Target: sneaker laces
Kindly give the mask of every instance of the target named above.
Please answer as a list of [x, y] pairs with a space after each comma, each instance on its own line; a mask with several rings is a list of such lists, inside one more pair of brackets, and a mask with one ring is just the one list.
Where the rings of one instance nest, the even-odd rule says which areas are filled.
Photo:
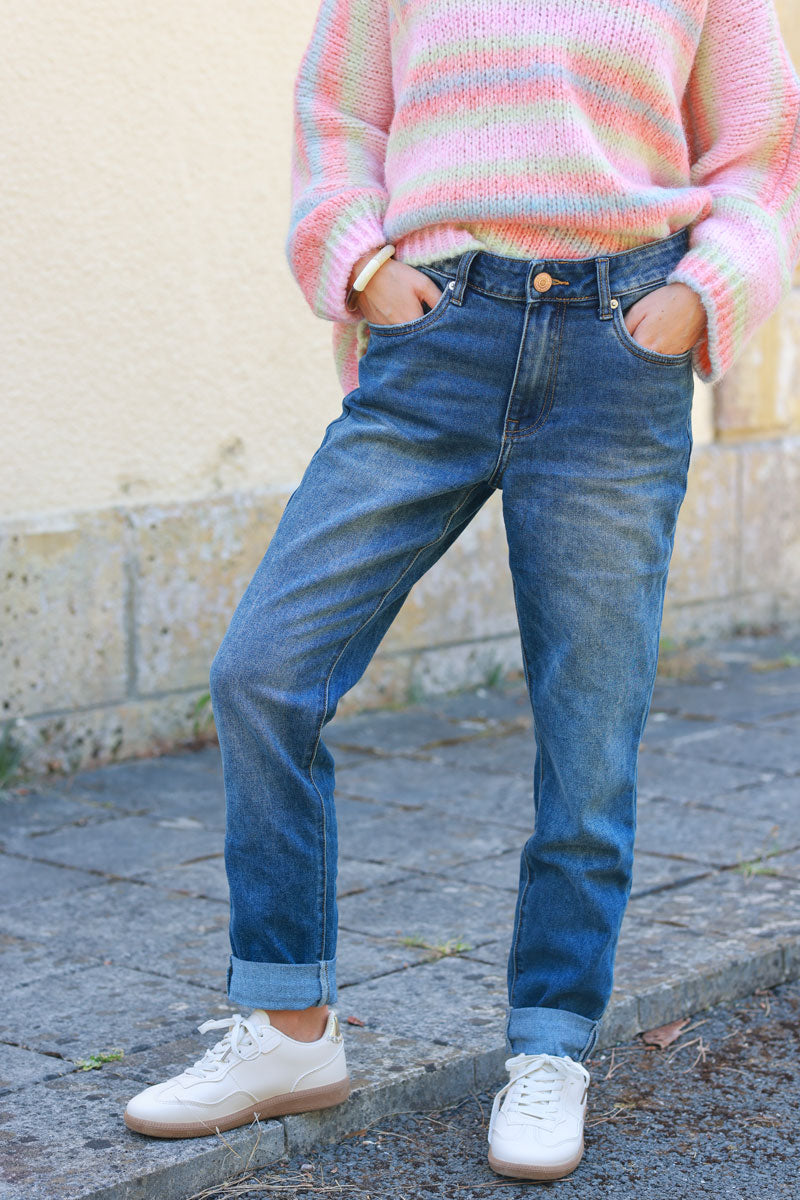
[[587, 1087], [591, 1076], [582, 1064], [568, 1057], [541, 1053], [532, 1055], [520, 1054], [506, 1060], [505, 1067], [511, 1074], [511, 1079], [495, 1096], [489, 1124], [488, 1137], [490, 1141], [503, 1097], [509, 1096], [504, 1111], [517, 1111], [537, 1122], [543, 1128], [552, 1128], [559, 1111], [562, 1091], [566, 1082], [580, 1077]]
[[[220, 1064], [232, 1057], [244, 1060], [256, 1058], [260, 1052], [256, 1025], [248, 1018], [244, 1018], [239, 1012], [229, 1017], [217, 1020], [208, 1020], [198, 1026], [199, 1033], [205, 1033], [215, 1029], [228, 1029], [223, 1038], [212, 1047], [192, 1066], [186, 1068], [185, 1073], [202, 1078], [214, 1072]], [[254, 1052], [249, 1054], [242, 1051], [252, 1047]]]

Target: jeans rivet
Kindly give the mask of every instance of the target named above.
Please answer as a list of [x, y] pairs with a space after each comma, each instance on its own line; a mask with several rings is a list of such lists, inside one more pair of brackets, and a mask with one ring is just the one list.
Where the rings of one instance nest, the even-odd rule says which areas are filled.
[[610, 304], [611, 308], [615, 308], [618, 307], [618, 300], [613, 298], [610, 302]]

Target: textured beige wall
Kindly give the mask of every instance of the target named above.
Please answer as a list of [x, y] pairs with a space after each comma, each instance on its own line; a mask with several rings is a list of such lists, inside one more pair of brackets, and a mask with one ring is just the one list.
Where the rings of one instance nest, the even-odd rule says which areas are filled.
[[800, 64], [800, 7], [795, 0], [776, 0], [776, 7], [782, 31], [791, 56], [795, 65]]
[[0, 516], [212, 495], [233, 489], [295, 482], [340, 399], [330, 360], [330, 326], [312, 316], [284, 261], [283, 243], [287, 227], [292, 78], [316, 14], [316, 1], [194, 0], [73, 0], [68, 4], [11, 0], [0, 8], [0, 90], [3, 96], [3, 157], [0, 193], [0, 359], [2, 366], [3, 470], [0, 474]]
[[[228, 0], [224, 5], [203, 0], [74, 0], [69, 5], [11, 0], [0, 9], [4, 156], [0, 208], [0, 255], [7, 283], [0, 291], [4, 469], [0, 475], [0, 517], [204, 496], [268, 485], [284, 488], [296, 481], [340, 399], [330, 356], [330, 326], [311, 315], [285, 264], [292, 79], [316, 12], [317, 0]], [[796, 61], [800, 61], [800, 18], [797, 0], [778, 0], [782, 26]], [[709, 399], [699, 396], [697, 434], [705, 441]]]

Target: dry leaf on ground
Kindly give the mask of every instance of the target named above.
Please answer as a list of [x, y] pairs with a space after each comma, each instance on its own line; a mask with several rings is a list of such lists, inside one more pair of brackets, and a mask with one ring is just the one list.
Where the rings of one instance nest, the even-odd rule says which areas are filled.
[[639, 1034], [645, 1043], [664, 1049], [678, 1038], [689, 1021], [687, 1017], [648, 1031]]

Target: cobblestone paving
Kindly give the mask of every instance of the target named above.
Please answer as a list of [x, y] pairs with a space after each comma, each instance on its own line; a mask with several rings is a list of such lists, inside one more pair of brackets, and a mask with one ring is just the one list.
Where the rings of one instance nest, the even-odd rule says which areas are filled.
[[[0, 947], [4, 1002], [0, 1022], [0, 1194], [10, 1200], [146, 1197], [177, 1200], [227, 1177], [253, 1151], [254, 1131], [238, 1130], [222, 1145], [213, 1139], [158, 1143], [125, 1130], [120, 1112], [130, 1094], [186, 1065], [203, 1051], [196, 1024], [232, 1010], [223, 993], [227, 960], [227, 891], [223, 862], [224, 798], [218, 748], [213, 746], [10, 788], [0, 795]], [[323, 1117], [295, 1117], [262, 1125], [251, 1166], [331, 1140], [395, 1108], [447, 1103], [486, 1086], [502, 1067], [506, 966], [520, 850], [532, 822], [533, 729], [528, 699], [519, 683], [447, 697], [401, 711], [371, 713], [331, 722], [326, 738], [336, 757], [340, 852], [340, 1013], [365, 1023], [347, 1027], [349, 1061], [356, 1086], [349, 1103]], [[640, 752], [636, 866], [617, 959], [616, 985], [597, 1049], [711, 1005], [800, 975], [800, 636], [734, 638], [664, 658]], [[98, 1069], [82, 1069], [99, 1053], [111, 1057]]]

